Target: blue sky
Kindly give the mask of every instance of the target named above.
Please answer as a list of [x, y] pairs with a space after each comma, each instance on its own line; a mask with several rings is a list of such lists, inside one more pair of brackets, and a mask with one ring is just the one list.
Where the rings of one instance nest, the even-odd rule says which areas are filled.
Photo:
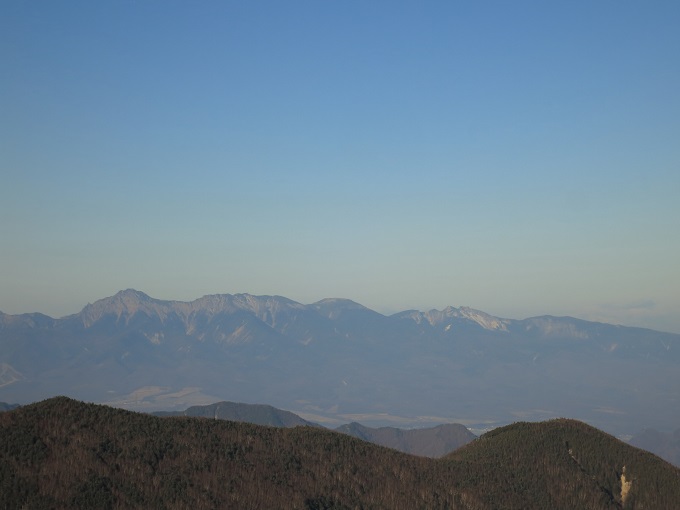
[[0, 309], [6, 313], [36, 311], [59, 316], [77, 312], [87, 303], [132, 286], [157, 298], [189, 300], [213, 293], [279, 294], [307, 304], [325, 297], [347, 297], [382, 312], [467, 305], [501, 316], [519, 318], [542, 314], [567, 315], [680, 332], [680, 4], [676, 2], [591, 1], [557, 2], [207, 1], [25, 2], [0, 2]]

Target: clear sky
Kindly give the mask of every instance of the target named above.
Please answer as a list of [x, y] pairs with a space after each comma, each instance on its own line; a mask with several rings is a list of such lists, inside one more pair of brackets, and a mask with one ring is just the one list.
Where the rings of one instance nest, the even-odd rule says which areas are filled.
[[616, 0], [554, 1], [180, 1], [156, 0], [75, 1], [0, 1], [0, 309], [6, 313], [40, 312], [57, 317], [79, 311], [86, 304], [130, 286], [161, 299], [191, 300], [212, 293], [279, 294], [307, 304], [326, 297], [348, 297], [382, 313], [466, 305], [503, 317], [520, 318], [542, 314], [567, 315], [680, 332], [680, 2]]

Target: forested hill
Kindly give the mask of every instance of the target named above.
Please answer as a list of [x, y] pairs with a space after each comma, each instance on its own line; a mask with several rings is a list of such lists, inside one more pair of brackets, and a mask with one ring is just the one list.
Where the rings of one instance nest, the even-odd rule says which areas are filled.
[[451, 508], [477, 510], [496, 508], [611, 509], [622, 508], [675, 509], [680, 498], [680, 471], [655, 456], [629, 446], [593, 428], [578, 422], [560, 420], [537, 424], [518, 423], [489, 433], [446, 458], [436, 460], [410, 456], [332, 431], [312, 427], [276, 428], [219, 420], [184, 417], [161, 418], [58, 397], [0, 414], [0, 508], [122, 508], [285, 508], [296, 509], [361, 508], [409, 509], [420, 508]]
[[[680, 493], [680, 470], [653, 454], [631, 446], [582, 422], [564, 419], [558, 419], [539, 423], [517, 423], [488, 432], [473, 443], [466, 445], [447, 456], [446, 460], [456, 463], [458, 472], [474, 473], [459, 487], [471, 482], [487, 489], [480, 493], [483, 504], [491, 508], [495, 501], [504, 501], [503, 508], [524, 508], [527, 501], [531, 501], [534, 508], [557, 508], [554, 503], [559, 502], [565, 508], [621, 508], [678, 509]], [[571, 506], [563, 504], [571, 500]]]

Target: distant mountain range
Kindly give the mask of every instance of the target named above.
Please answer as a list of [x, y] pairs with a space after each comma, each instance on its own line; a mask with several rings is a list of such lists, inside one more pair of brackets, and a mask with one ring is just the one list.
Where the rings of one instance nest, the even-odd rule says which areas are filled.
[[16, 315], [0, 314], [0, 400], [27, 403], [58, 394], [139, 410], [177, 410], [226, 400], [265, 403], [293, 411], [306, 420], [334, 427], [354, 420], [368, 426], [422, 427], [454, 422], [479, 430], [518, 420], [536, 420], [564, 416], [578, 418], [614, 434], [631, 435], [644, 428], [670, 429], [680, 422], [680, 335], [585, 321], [567, 317], [538, 317], [520, 320], [500, 318], [465, 307], [424, 312], [412, 310], [385, 316], [347, 299], [326, 299], [307, 306], [280, 296], [212, 295], [189, 302], [156, 300], [136, 290], [126, 290], [86, 306], [80, 313], [58, 319], [35, 313]]
[[645, 429], [632, 437], [629, 443], [634, 446], [644, 449], [655, 454], [676, 466], [680, 467], [680, 428], [671, 433], [666, 433], [658, 431], [654, 429]]
[[354, 422], [334, 429], [335, 430], [372, 443], [395, 449], [402, 452], [414, 455], [436, 458], [446, 455], [469, 443], [477, 437], [464, 426], [459, 424], [444, 424], [433, 427], [421, 429], [402, 429], [391, 427], [372, 428]]
[[[450, 453], [476, 438], [465, 426], [458, 424], [445, 424], [432, 427], [405, 430], [393, 427], [372, 428], [355, 422], [335, 428], [335, 430], [375, 444], [395, 449], [402, 452], [427, 457], [440, 457]], [[307, 426], [320, 427], [320, 425], [305, 420], [293, 413], [275, 408], [271, 406], [228, 402], [221, 402], [203, 406], [192, 406], [184, 411], [156, 412], [151, 414], [161, 417], [176, 416], [201, 417], [251, 423], [264, 426], [285, 427]]]
[[17, 408], [20, 406], [17, 404], [9, 404], [4, 402], [0, 402], [0, 412], [3, 412], [12, 410]]
[[158, 411], [151, 414], [161, 417], [178, 416], [199, 417], [249, 423], [266, 426], [281, 427], [288, 427], [305, 426], [320, 427], [320, 425], [305, 420], [293, 413], [266, 405], [236, 403], [232, 402], [220, 402], [209, 405], [201, 406], [193, 406], [183, 411]]
[[651, 454], [630, 446], [582, 422], [561, 419], [538, 423], [523, 422], [496, 429], [439, 460], [415, 457], [317, 427], [274, 428], [222, 420], [181, 417], [160, 418], [99, 405], [85, 404], [61, 396], [0, 414], [0, 508], [270, 508], [293, 509], [370, 508], [395, 510], [416, 508], [473, 510], [516, 509], [675, 509], [680, 498], [680, 470]]

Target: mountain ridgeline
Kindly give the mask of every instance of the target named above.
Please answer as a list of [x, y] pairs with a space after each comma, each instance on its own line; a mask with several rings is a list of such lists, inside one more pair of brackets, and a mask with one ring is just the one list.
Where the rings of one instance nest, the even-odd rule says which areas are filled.
[[444, 424], [429, 428], [419, 429], [402, 429], [391, 427], [372, 428], [355, 422], [336, 428], [335, 430], [372, 443], [391, 448], [409, 454], [436, 458], [441, 457], [454, 451], [475, 439], [475, 435], [464, 426], [459, 424]]
[[574, 509], [674, 509], [680, 499], [680, 471], [652, 454], [639, 450], [581, 422], [561, 419], [538, 423], [521, 422], [494, 430], [442, 459], [429, 459], [400, 453], [340, 433], [316, 427], [277, 428], [230, 421], [190, 417], [158, 417], [57, 397], [0, 414], [0, 508], [267, 508], [300, 509], [359, 508], [390, 509]]
[[[473, 440], [477, 437], [461, 424], [445, 424], [432, 427], [405, 430], [393, 427], [371, 428], [355, 422], [335, 428], [336, 431], [356, 437], [363, 440], [410, 454], [429, 457], [440, 457], [451, 452]], [[199, 417], [228, 420], [275, 427], [290, 427], [303, 426], [320, 427], [320, 425], [303, 419], [293, 413], [265, 405], [225, 402], [202, 406], [193, 406], [183, 411], [159, 411], [151, 414], [162, 417], [179, 416]]]
[[674, 465], [680, 467], [680, 428], [672, 432], [663, 432], [652, 429], [645, 429], [632, 437], [630, 441], [631, 445], [647, 450], [659, 456]]
[[17, 408], [20, 406], [17, 404], [9, 404], [4, 402], [0, 402], [0, 412], [9, 411]]
[[540, 420], [565, 416], [578, 418], [614, 434], [633, 434], [645, 428], [676, 429], [680, 420], [680, 335], [584, 321], [567, 317], [538, 317], [520, 320], [502, 319], [466, 307], [427, 311], [408, 311], [386, 316], [346, 299], [328, 299], [305, 305], [280, 296], [212, 295], [188, 302], [158, 300], [131, 289], [88, 305], [79, 313], [56, 320], [38, 313], [15, 315], [0, 314], [0, 399], [25, 404], [59, 394], [136, 410], [175, 410], [222, 401], [260, 402], [291, 410], [305, 419], [332, 427], [357, 420], [365, 425], [410, 427], [454, 422], [481, 429], [518, 420]]
[[293, 413], [267, 405], [226, 402], [219, 402], [210, 405], [198, 406], [193, 406], [183, 411], [162, 411], [151, 413], [157, 416], [177, 416], [200, 417], [236, 421], [268, 426], [279, 427], [314, 426], [319, 428], [319, 425], [305, 420]]

